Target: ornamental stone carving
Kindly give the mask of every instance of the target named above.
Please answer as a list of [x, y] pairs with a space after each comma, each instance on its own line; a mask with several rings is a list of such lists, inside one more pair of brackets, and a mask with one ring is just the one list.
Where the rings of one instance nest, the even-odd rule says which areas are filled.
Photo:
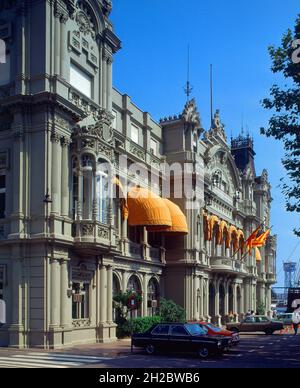
[[92, 236], [94, 231], [94, 225], [92, 224], [82, 224], [81, 227], [81, 231], [83, 236]]
[[80, 12], [77, 12], [75, 19], [79, 27], [79, 30], [85, 35], [89, 34], [87, 33], [92, 33], [92, 29], [90, 20], [89, 19], [86, 14], [82, 11], [78, 11]]
[[182, 114], [182, 118], [184, 119], [185, 123], [192, 125], [194, 129], [199, 131], [198, 136], [202, 132], [202, 128], [201, 121], [199, 113], [197, 109], [196, 103], [194, 99], [191, 99], [193, 100], [187, 102], [185, 106], [184, 110]]
[[145, 152], [134, 144], [132, 143], [131, 142], [130, 148], [130, 152], [139, 158], [143, 160], [145, 160]]
[[108, 229], [102, 227], [98, 227], [98, 238], [109, 239], [109, 233]]

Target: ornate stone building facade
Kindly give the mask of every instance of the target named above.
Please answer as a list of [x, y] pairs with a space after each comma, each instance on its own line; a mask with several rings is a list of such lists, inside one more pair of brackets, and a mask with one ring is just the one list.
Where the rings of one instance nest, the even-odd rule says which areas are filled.
[[[270, 309], [271, 285], [275, 282], [276, 236], [271, 236], [262, 252], [262, 262], [249, 255], [243, 261], [240, 252], [233, 256], [235, 249], [263, 220], [268, 227], [270, 220], [270, 187], [266, 170], [258, 177], [255, 171], [253, 143], [249, 137], [241, 137], [228, 142], [217, 111], [210, 130], [203, 131], [195, 101], [188, 101], [181, 115], [162, 120], [159, 124], [133, 104], [129, 96], [120, 94], [112, 85], [112, 70], [113, 56], [120, 48], [120, 40], [115, 36], [109, 17], [111, 6], [110, 0], [3, 0], [0, 5], [0, 38], [6, 42], [6, 64], [2, 66], [0, 77], [0, 296], [7, 303], [7, 323], [0, 328], [0, 346], [56, 348], [73, 344], [112, 341], [117, 337], [112, 300], [114, 293], [131, 289], [143, 292], [143, 303], [137, 315], [145, 316], [157, 313], [154, 301], [163, 296], [174, 300], [186, 309], [188, 319], [208, 319], [220, 324], [231, 310], [241, 316], [249, 309], [254, 309], [262, 302]], [[129, 164], [141, 163], [157, 177], [157, 192], [164, 177], [159, 165], [163, 162], [192, 165], [192, 176], [196, 171], [196, 165], [202, 165], [204, 205], [198, 209], [189, 209], [185, 198], [172, 198], [186, 214], [190, 234], [176, 238], [148, 232], [145, 227], [131, 227], [122, 217], [119, 200], [107, 199], [103, 194], [108, 183], [99, 167], [104, 161], [113, 165], [118, 176], [142, 185], [148, 182], [119, 165], [120, 156], [126, 156]]]

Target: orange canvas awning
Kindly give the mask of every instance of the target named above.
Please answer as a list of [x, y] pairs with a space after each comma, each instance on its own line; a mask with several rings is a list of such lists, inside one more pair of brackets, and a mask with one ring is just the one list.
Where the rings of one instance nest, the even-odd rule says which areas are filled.
[[168, 227], [172, 227], [172, 221], [169, 209], [164, 200], [160, 197], [154, 193], [147, 189], [138, 187], [133, 187], [129, 192], [127, 198], [127, 203], [129, 212], [128, 217], [128, 224], [131, 226], [151, 226]]
[[209, 225], [210, 223], [209, 229], [210, 231], [209, 236], [209, 240], [212, 240], [214, 228], [215, 225], [219, 223], [219, 221], [220, 221], [218, 217], [214, 215], [212, 215], [209, 219]]
[[228, 232], [226, 240], [226, 248], [230, 248], [230, 245], [233, 238], [235, 239], [234, 242], [234, 244], [237, 240], [237, 230], [235, 226], [231, 225], [228, 230]]
[[218, 232], [217, 243], [219, 245], [221, 245], [223, 240], [224, 234], [224, 232], [225, 228], [228, 232], [228, 225], [226, 221], [222, 220], [221, 222], [220, 220]]
[[261, 254], [258, 248], [256, 246], [255, 249], [255, 257], [257, 262], [262, 261]]
[[161, 228], [159, 227], [149, 227], [147, 228], [148, 232], [160, 232], [168, 234], [174, 234], [183, 235], [188, 234], [188, 227], [186, 217], [178, 205], [167, 199], [163, 199], [164, 202], [168, 209], [169, 210], [172, 222], [172, 226], [168, 227]]

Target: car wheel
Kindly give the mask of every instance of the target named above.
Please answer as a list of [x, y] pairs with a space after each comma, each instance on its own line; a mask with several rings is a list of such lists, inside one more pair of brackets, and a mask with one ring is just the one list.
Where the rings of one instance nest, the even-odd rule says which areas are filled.
[[155, 352], [156, 350], [154, 345], [150, 344], [148, 344], [145, 348], [145, 350], [148, 355], [152, 355], [156, 353]]
[[200, 348], [197, 353], [199, 357], [203, 359], [207, 359], [208, 358], [210, 354], [208, 349], [206, 348]]
[[273, 334], [273, 330], [269, 329], [268, 328], [265, 332], [266, 335], [272, 335]]

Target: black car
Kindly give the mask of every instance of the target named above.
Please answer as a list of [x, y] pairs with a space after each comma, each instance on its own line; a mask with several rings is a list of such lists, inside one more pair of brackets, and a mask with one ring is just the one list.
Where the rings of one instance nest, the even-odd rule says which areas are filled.
[[221, 354], [229, 348], [229, 339], [227, 338], [216, 336], [208, 336], [206, 331], [197, 324], [191, 323], [174, 323], [170, 324], [166, 323], [161, 323], [153, 326], [143, 334], [133, 334], [132, 339], [132, 346], [143, 348], [150, 355], [154, 354], [156, 351], [181, 352], [189, 353], [190, 352], [196, 353], [200, 358], [206, 358], [213, 354]]

